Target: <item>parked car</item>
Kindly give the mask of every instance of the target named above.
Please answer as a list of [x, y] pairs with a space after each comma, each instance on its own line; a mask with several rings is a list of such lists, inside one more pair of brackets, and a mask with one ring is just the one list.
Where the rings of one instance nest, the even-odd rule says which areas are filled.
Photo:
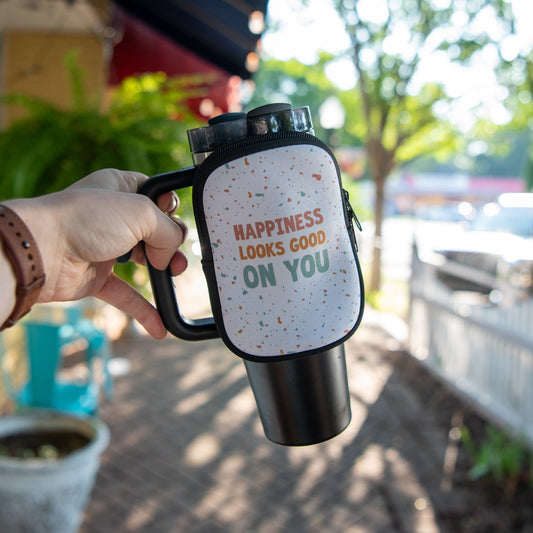
[[452, 290], [469, 290], [488, 294], [494, 289], [508, 286], [513, 289], [533, 294], [533, 193], [504, 193], [496, 201], [484, 205], [477, 211], [477, 215], [463, 231], [455, 233], [443, 242], [434, 242], [432, 251], [444, 258], [437, 267], [437, 276]]

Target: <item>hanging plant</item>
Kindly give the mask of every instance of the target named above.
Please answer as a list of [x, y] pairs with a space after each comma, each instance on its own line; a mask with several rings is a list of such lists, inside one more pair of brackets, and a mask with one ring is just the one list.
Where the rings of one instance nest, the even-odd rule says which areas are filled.
[[77, 62], [75, 53], [69, 53], [65, 61], [71, 84], [71, 107], [64, 109], [40, 99], [19, 94], [3, 96], [0, 103], [22, 105], [29, 114], [0, 133], [0, 200], [13, 197], [30, 197], [60, 190], [95, 170], [109, 167], [142, 172], [149, 175], [191, 165], [186, 130], [199, 125], [197, 120], [187, 108], [186, 101], [205, 93], [206, 77], [192, 76], [169, 78], [163, 73], [146, 74], [139, 77], [126, 79], [113, 94], [109, 106], [102, 112], [101, 98], [96, 95], [88, 95], [84, 87], [84, 75]]
[[[16, 197], [32, 197], [61, 190], [93, 171], [104, 168], [140, 171], [148, 176], [192, 165], [186, 131], [200, 125], [198, 120], [188, 109], [186, 103], [189, 99], [206, 95], [206, 85], [212, 81], [209, 76], [191, 75], [170, 78], [160, 72], [125, 79], [113, 93], [109, 104], [103, 112], [101, 95], [88, 95], [84, 83], [84, 74], [77, 61], [77, 53], [71, 52], [64, 58], [71, 85], [71, 106], [65, 109], [40, 99], [20, 94], [7, 95], [0, 99], [0, 104], [24, 106], [28, 115], [0, 133], [0, 200]], [[117, 274], [144, 293], [148, 277], [141, 275], [134, 263], [115, 266]], [[184, 192], [180, 206], [180, 216], [188, 220], [192, 219], [191, 195]]]

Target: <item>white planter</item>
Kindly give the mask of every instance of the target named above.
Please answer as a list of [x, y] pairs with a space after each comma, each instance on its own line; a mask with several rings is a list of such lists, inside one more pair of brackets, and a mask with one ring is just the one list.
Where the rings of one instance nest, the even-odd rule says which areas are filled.
[[74, 533], [79, 527], [83, 511], [89, 501], [90, 495], [99, 466], [101, 454], [109, 443], [109, 431], [106, 425], [97, 419], [82, 419], [50, 411], [29, 412], [0, 418], [0, 438], [10, 435], [33, 432], [37, 430], [67, 431], [73, 430], [91, 439], [88, 444], [65, 457], [55, 460], [33, 459], [20, 459], [0, 456], [0, 532], [5, 533]]

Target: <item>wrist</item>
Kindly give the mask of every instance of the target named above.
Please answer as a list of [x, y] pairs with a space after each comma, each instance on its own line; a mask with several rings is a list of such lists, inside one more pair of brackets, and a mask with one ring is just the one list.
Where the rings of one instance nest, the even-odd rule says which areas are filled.
[[[0, 330], [13, 325], [21, 318], [26, 315], [37, 300], [45, 281], [45, 273], [42, 258], [36, 241], [30, 229], [14, 209], [5, 204], [0, 204], [0, 237], [3, 249], [3, 255], [6, 260], [2, 265], [7, 274], [6, 262], [10, 265], [11, 271], [7, 278], [8, 289], [10, 294], [7, 306], [11, 308], [11, 312], [1, 327]], [[13, 282], [15, 282], [14, 305], [11, 301], [13, 295]]]
[[45, 303], [51, 301], [54, 290], [54, 286], [56, 282], [57, 260], [61, 255], [58, 247], [58, 243], [61, 238], [58, 224], [54, 214], [54, 210], [50, 208], [49, 204], [54, 195], [46, 195], [46, 196], [24, 199], [14, 199], [1, 202], [1, 204], [14, 211], [27, 226], [34, 238], [40, 254], [46, 276], [45, 283], [40, 292], [37, 303]]
[[16, 292], [17, 282], [14, 270], [4, 252], [3, 243], [0, 242], [0, 278], [2, 281], [2, 287], [5, 287], [5, 292], [1, 299], [1, 311], [0, 326], [6, 318], [11, 315], [16, 303]]

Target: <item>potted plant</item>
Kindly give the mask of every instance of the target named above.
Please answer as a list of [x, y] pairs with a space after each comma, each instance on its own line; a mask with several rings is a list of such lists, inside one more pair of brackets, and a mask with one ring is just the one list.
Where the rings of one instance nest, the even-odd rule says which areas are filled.
[[83, 511], [87, 505], [99, 466], [101, 455], [109, 443], [109, 430], [103, 422], [95, 418], [79, 418], [53, 411], [41, 410], [30, 410], [0, 418], [0, 530], [4, 533], [35, 532], [74, 533], [79, 527]]

